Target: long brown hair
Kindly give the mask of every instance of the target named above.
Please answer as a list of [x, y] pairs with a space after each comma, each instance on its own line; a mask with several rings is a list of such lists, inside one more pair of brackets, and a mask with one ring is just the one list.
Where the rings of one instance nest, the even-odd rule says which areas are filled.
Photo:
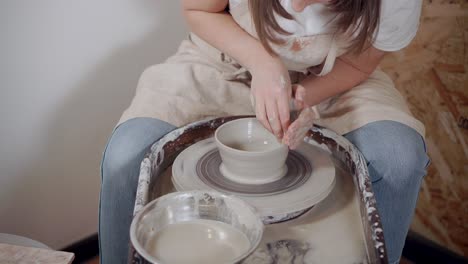
[[[380, 15], [381, 0], [331, 0], [327, 5], [331, 11], [336, 14], [333, 23], [336, 27], [335, 34], [347, 34], [350, 38], [350, 43], [347, 50], [352, 53], [358, 53], [362, 51], [366, 48], [366, 43], [373, 42], [379, 25]], [[292, 34], [281, 28], [275, 18], [275, 13], [287, 19], [295, 19], [283, 7], [280, 2], [282, 0], [249, 0], [249, 5], [252, 17], [259, 39], [268, 52], [275, 54], [271, 47], [270, 43], [282, 45], [284, 41], [278, 37], [278, 33], [282, 35], [287, 35]]]

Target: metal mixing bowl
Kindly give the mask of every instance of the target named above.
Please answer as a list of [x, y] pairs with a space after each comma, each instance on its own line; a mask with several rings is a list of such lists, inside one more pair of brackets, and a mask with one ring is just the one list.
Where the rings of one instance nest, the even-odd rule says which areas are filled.
[[264, 226], [260, 218], [257, 214], [254, 208], [242, 200], [236, 197], [212, 191], [192, 191], [188, 192], [178, 192], [172, 193], [162, 196], [146, 205], [133, 219], [130, 230], [130, 240], [136, 251], [144, 258], [151, 263], [164, 264], [149, 253], [147, 245], [151, 238], [168, 225], [188, 221], [201, 219], [218, 221], [223, 222], [231, 226], [245, 234], [250, 243], [250, 248], [244, 253], [231, 261], [229, 263], [237, 263], [249, 256], [258, 246], [262, 238]]

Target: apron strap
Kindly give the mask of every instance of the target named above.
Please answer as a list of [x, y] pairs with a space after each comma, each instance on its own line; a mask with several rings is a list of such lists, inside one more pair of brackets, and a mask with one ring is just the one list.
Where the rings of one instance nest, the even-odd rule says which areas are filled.
[[338, 49], [335, 38], [334, 36], [331, 42], [331, 46], [328, 53], [326, 58], [322, 69], [320, 73], [316, 74], [318, 76], [323, 76], [327, 74], [331, 71], [333, 67], [337, 56], [337, 51]]

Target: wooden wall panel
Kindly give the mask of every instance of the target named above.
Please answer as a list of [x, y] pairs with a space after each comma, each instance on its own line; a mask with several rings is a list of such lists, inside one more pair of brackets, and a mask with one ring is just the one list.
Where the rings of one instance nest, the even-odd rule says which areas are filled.
[[414, 115], [425, 123], [427, 147], [432, 163], [425, 178], [420, 194], [415, 217], [411, 228], [418, 233], [460, 254], [468, 256], [468, 130], [457, 125], [459, 118], [468, 117], [468, 1], [425, 0], [419, 33], [409, 47], [404, 50], [387, 55], [381, 66], [393, 79], [397, 87], [406, 98]]

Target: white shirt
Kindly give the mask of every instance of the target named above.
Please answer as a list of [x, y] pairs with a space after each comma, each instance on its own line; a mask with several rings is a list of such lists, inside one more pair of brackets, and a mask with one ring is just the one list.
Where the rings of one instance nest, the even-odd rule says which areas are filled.
[[[382, 0], [380, 23], [375, 41], [372, 46], [384, 51], [397, 51], [407, 46], [415, 36], [418, 30], [422, 4], [422, 0]], [[312, 4], [307, 7], [301, 12], [295, 12], [291, 6], [291, 0], [281, 0], [283, 6], [296, 20], [290, 20], [277, 16], [278, 23], [284, 29], [296, 36], [307, 36], [327, 33], [331, 33], [333, 24], [329, 23], [333, 18], [335, 14], [331, 13], [325, 5], [320, 3]], [[241, 2], [246, 0], [229, 0], [231, 9]]]

